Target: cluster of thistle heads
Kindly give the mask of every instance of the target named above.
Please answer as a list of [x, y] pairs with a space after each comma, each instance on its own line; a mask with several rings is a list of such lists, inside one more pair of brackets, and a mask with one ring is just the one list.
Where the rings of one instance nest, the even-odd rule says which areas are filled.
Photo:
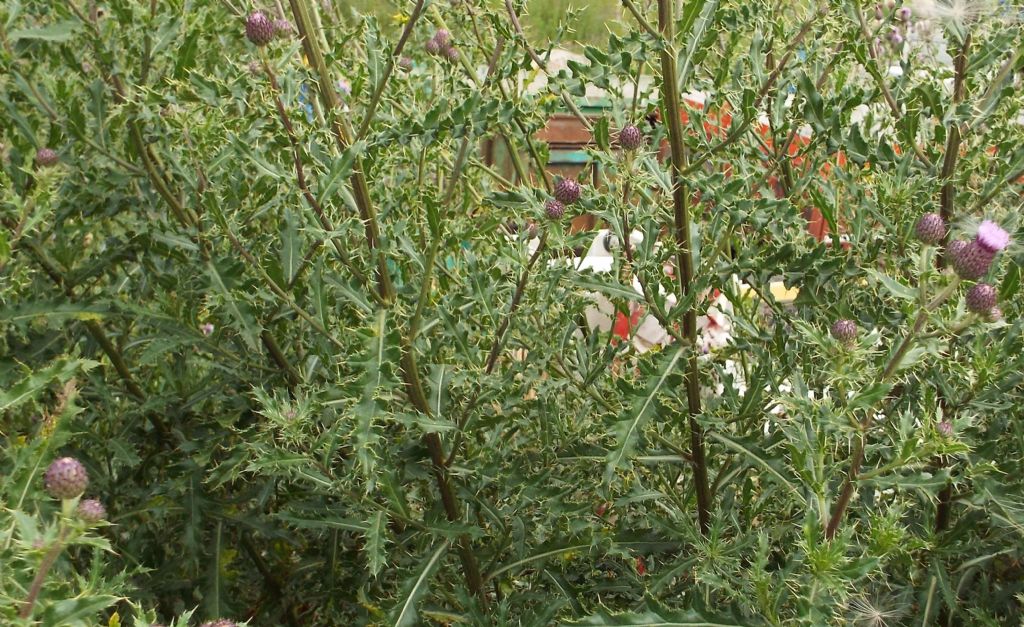
[[437, 30], [431, 39], [426, 43], [425, 48], [427, 53], [433, 56], [438, 56], [446, 59], [454, 63], [458, 61], [459, 57], [459, 52], [452, 42], [450, 32], [443, 28]]
[[[567, 206], [578, 202], [582, 195], [582, 187], [575, 179], [561, 178], [556, 182], [553, 192], [554, 198], [548, 199], [545, 203], [545, 213], [550, 220], [559, 220], [564, 216]], [[628, 152], [632, 152], [641, 148], [646, 141], [642, 131], [636, 125], [628, 124], [620, 129], [618, 139], [620, 148]]]
[[263, 11], [255, 11], [246, 18], [245, 35], [255, 45], [261, 47], [267, 45], [276, 38], [286, 38], [291, 36], [293, 30], [292, 25], [289, 21], [283, 19], [271, 20]]
[[[46, 490], [51, 496], [64, 502], [73, 501], [83, 496], [89, 484], [88, 472], [80, 461], [72, 457], [61, 457], [51, 463], [44, 475], [44, 485]], [[78, 502], [75, 514], [82, 521], [89, 525], [93, 525], [105, 519], [107, 515], [106, 509], [98, 499], [83, 499]], [[202, 623], [199, 627], [236, 627], [236, 623], [229, 619], [222, 618]], [[163, 627], [161, 624], [152, 627]]]
[[[1010, 243], [1010, 236], [1002, 227], [990, 220], [984, 220], [978, 227], [973, 240], [954, 240], [947, 245], [946, 253], [952, 267], [961, 279], [977, 281], [988, 274], [998, 252], [1004, 250]], [[1001, 312], [997, 305], [997, 290], [993, 285], [980, 280], [968, 290], [966, 297], [967, 309], [993, 322], [1001, 318]], [[934, 212], [922, 215], [915, 228], [915, 233], [920, 241], [926, 244], [933, 245], [941, 242], [945, 236], [946, 226], [942, 217]]]
[[[955, 240], [946, 245], [946, 254], [954, 271], [962, 280], [977, 281], [967, 291], [965, 302], [968, 310], [988, 321], [996, 323], [1003, 315], [997, 304], [998, 291], [991, 283], [977, 280], [986, 276], [989, 272], [997, 254], [1009, 246], [1010, 237], [1008, 232], [991, 220], [985, 220], [979, 225], [973, 240]], [[941, 215], [932, 212], [923, 214], [915, 224], [915, 235], [924, 245], [940, 245], [946, 237], [947, 225]], [[856, 339], [858, 330], [854, 320], [842, 319], [835, 322], [830, 329], [831, 335], [842, 344], [852, 345]]]
[[[72, 501], [79, 498], [84, 494], [89, 482], [87, 471], [83, 465], [77, 459], [70, 457], [62, 457], [51, 463], [44, 475], [44, 483], [46, 491], [53, 497], [62, 501]], [[106, 509], [98, 499], [84, 499], [78, 502], [76, 513], [79, 519], [88, 524], [95, 524], [106, 518]]]
[[[894, 0], [888, 0], [884, 6], [879, 3], [875, 5], [874, 12], [876, 23], [881, 24], [887, 21], [890, 23], [885, 39], [889, 46], [896, 50], [901, 48], [909, 32], [913, 28], [912, 19], [912, 12], [910, 8], [905, 6], [897, 8]], [[872, 46], [877, 57], [883, 53], [883, 43], [881, 37], [875, 37]]]

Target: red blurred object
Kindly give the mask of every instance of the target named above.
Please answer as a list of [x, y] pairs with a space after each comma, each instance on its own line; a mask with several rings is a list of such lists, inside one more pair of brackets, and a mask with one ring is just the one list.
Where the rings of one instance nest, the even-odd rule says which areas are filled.
[[635, 561], [636, 572], [640, 576], [644, 576], [647, 571], [644, 559], [643, 557], [638, 556]]

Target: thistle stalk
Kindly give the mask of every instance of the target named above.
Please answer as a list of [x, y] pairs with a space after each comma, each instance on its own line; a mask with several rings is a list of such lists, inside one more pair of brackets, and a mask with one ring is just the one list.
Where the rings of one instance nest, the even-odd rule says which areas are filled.
[[[838, 531], [853, 494], [864, 458], [866, 442], [866, 433], [870, 425], [873, 408], [868, 408], [858, 426], [859, 437], [851, 457], [851, 464], [826, 529], [826, 539], [832, 540]], [[903, 360], [927, 322], [929, 315], [951, 296], [959, 285], [959, 278], [955, 278], [929, 302], [923, 304], [911, 328], [896, 347], [879, 378], [880, 382], [884, 383], [891, 380], [901, 365]]]
[[691, 348], [685, 375], [685, 382], [690, 439], [690, 454], [692, 459], [699, 525], [702, 534], [707, 535], [710, 525], [710, 492], [704, 446], [704, 432], [697, 419], [701, 412], [699, 384], [698, 355], [696, 350], [697, 320], [696, 303], [692, 297], [693, 283], [693, 267], [690, 210], [688, 204], [689, 190], [683, 179], [683, 172], [688, 169], [688, 159], [682, 137], [680, 94], [677, 80], [676, 53], [672, 44], [674, 27], [673, 0], [658, 0], [658, 26], [665, 43], [661, 53], [661, 89], [670, 142], [674, 216], [673, 232], [676, 246], [676, 262], [679, 272], [679, 301], [689, 303], [684, 315], [684, 335]]

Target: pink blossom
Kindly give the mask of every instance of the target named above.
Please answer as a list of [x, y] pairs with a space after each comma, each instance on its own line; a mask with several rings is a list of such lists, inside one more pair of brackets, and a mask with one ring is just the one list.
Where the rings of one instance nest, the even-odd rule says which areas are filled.
[[990, 220], [984, 220], [978, 228], [976, 239], [978, 243], [990, 252], [997, 252], [1007, 247], [1010, 242], [1010, 237], [1008, 233], [997, 224]]

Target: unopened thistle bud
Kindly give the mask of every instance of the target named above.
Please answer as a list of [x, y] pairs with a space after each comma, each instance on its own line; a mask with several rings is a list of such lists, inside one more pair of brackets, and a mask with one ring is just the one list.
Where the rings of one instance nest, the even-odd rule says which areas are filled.
[[852, 345], [856, 339], [858, 332], [857, 326], [854, 321], [847, 319], [840, 319], [833, 324], [830, 330], [831, 335], [838, 341], [845, 345]]
[[565, 212], [564, 204], [554, 199], [548, 199], [545, 204], [545, 212], [549, 219], [558, 220], [562, 218]]
[[245, 32], [246, 36], [254, 45], [262, 47], [266, 45], [272, 41], [275, 35], [275, 29], [274, 24], [262, 11], [257, 11], [250, 14], [246, 21]]
[[64, 500], [77, 498], [83, 494], [88, 484], [88, 475], [83, 465], [76, 459], [69, 457], [62, 457], [51, 463], [44, 476], [45, 487], [48, 493], [55, 498]]
[[89, 524], [94, 524], [106, 518], [107, 513], [105, 508], [99, 500], [93, 499], [85, 499], [80, 502], [77, 508], [77, 515], [83, 521]]
[[997, 300], [997, 292], [993, 286], [985, 283], [978, 283], [968, 290], [965, 300], [967, 307], [971, 312], [978, 314], [988, 314], [996, 304]]
[[634, 151], [640, 148], [644, 142], [644, 138], [642, 133], [639, 128], [631, 124], [623, 127], [619, 133], [619, 143], [622, 148], [627, 151]]
[[921, 215], [914, 229], [917, 237], [922, 243], [929, 244], [935, 244], [941, 241], [945, 235], [946, 229], [945, 221], [940, 214], [932, 212]]
[[581, 195], [581, 186], [576, 180], [572, 179], [562, 178], [556, 184], [554, 190], [554, 195], [557, 200], [565, 205], [569, 205], [574, 203], [580, 199]]

